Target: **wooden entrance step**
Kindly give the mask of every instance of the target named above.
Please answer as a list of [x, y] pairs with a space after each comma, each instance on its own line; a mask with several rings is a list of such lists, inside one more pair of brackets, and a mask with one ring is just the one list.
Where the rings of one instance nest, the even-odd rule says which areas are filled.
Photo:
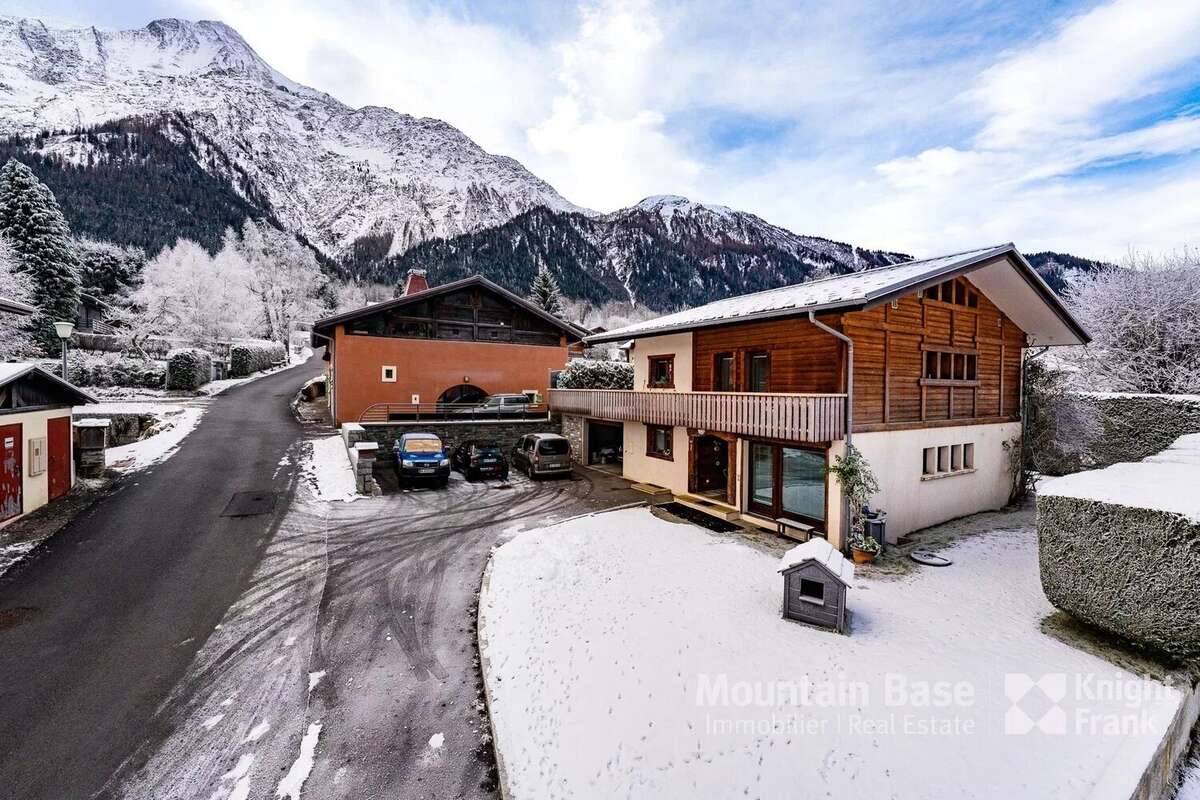
[[675, 495], [675, 501], [685, 506], [725, 521], [738, 521], [742, 514], [734, 506], [705, 497], [688, 494]]
[[657, 499], [662, 497], [671, 495], [671, 491], [667, 488], [647, 483], [634, 483], [629, 487], [633, 490], [650, 495]]

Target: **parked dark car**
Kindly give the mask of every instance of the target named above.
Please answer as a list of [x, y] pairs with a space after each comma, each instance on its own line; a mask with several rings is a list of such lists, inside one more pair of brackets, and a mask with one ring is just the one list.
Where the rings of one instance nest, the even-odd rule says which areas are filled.
[[451, 467], [461, 472], [469, 481], [482, 477], [495, 477], [506, 480], [509, 472], [509, 464], [498, 444], [494, 441], [474, 440], [467, 440], [458, 445], [451, 454]]
[[447, 485], [450, 473], [450, 461], [438, 436], [431, 433], [406, 433], [396, 440], [393, 450], [396, 462], [396, 469], [399, 482], [402, 486], [414, 480], [427, 480], [436, 482], [443, 487]]
[[482, 418], [490, 418], [516, 416], [525, 416], [533, 402], [529, 395], [523, 394], [497, 394], [489, 397], [481, 403], [464, 406], [460, 409], [455, 409], [454, 413], [473, 415]]
[[559, 434], [545, 433], [524, 435], [513, 447], [510, 458], [513, 468], [522, 470], [531, 477], [555, 474], [567, 474], [571, 471], [570, 448], [569, 440]]

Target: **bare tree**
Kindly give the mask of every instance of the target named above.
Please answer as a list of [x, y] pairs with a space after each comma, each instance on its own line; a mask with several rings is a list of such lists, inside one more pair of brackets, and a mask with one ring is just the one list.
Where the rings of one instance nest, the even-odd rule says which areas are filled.
[[1079, 365], [1091, 388], [1140, 393], [1200, 393], [1200, 251], [1186, 250], [1164, 256], [1132, 252], [1122, 265], [1103, 269], [1081, 279], [1073, 285], [1070, 297], [1071, 308], [1094, 339], [1091, 344], [1068, 355]]

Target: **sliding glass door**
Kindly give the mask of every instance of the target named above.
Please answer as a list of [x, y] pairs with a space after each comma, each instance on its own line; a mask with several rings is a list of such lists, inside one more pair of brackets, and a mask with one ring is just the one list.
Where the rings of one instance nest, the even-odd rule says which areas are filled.
[[773, 518], [784, 517], [798, 520], [817, 527], [823, 527], [825, 520], [826, 490], [825, 455], [822, 451], [757, 442], [751, 442], [750, 447], [750, 492], [749, 505], [752, 512]]

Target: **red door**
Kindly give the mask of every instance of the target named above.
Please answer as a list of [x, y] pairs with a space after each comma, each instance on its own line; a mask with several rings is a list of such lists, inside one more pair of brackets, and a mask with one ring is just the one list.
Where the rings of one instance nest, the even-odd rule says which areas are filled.
[[71, 485], [71, 416], [48, 419], [48, 440], [47, 444], [48, 456], [49, 499], [53, 500], [67, 493]]
[[22, 513], [23, 508], [22, 491], [23, 482], [22, 439], [22, 425], [16, 424], [0, 426], [0, 521], [15, 517]]

